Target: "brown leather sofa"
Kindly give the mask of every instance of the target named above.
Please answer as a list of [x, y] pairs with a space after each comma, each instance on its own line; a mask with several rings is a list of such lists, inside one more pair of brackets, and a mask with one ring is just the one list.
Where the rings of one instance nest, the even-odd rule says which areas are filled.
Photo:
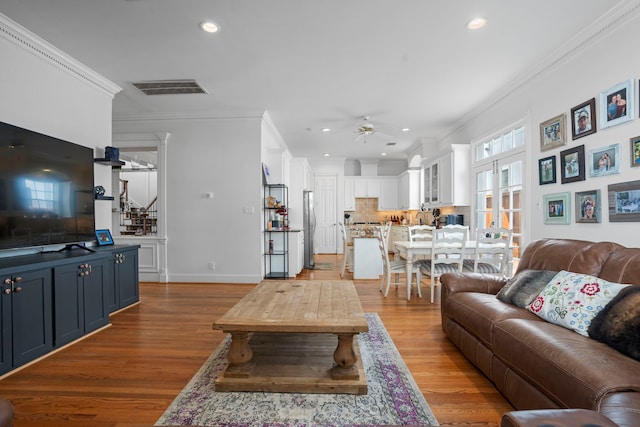
[[13, 406], [9, 400], [0, 397], [0, 427], [12, 427], [15, 413]]
[[[441, 308], [443, 330], [451, 342], [479, 369], [486, 375], [517, 410], [504, 416], [502, 427], [545, 425], [571, 426], [587, 425], [586, 419], [592, 414], [592, 425], [635, 427], [640, 426], [640, 361], [625, 355], [605, 344], [562, 327], [549, 323], [525, 309], [500, 301], [496, 296], [507, 280], [471, 273], [454, 273], [441, 276], [442, 291]], [[640, 249], [624, 247], [616, 243], [558, 239], [543, 239], [531, 243], [523, 253], [515, 275], [524, 270], [568, 271], [596, 276], [611, 282], [640, 285]]]

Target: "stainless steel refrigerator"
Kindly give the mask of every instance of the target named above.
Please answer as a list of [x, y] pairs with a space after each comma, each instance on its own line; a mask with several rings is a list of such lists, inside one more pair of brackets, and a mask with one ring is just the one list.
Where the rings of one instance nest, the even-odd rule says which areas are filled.
[[303, 190], [303, 221], [304, 243], [304, 263], [303, 267], [309, 269], [314, 269], [314, 235], [316, 224], [316, 217], [314, 207], [314, 201], [313, 192], [309, 190]]

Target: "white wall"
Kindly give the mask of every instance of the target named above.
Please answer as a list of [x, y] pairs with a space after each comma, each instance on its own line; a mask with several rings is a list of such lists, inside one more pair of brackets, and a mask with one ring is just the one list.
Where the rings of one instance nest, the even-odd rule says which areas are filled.
[[[166, 132], [170, 134], [167, 145], [167, 244], [168, 280], [178, 282], [211, 282], [256, 283], [262, 278], [261, 236], [261, 201], [262, 195], [261, 176], [261, 117], [225, 119], [205, 117], [141, 118], [114, 121], [114, 134]], [[214, 192], [214, 199], [205, 198], [206, 192]], [[215, 270], [210, 270], [208, 264], [215, 261]]]
[[[114, 95], [120, 88], [66, 55], [32, 33], [0, 14], [0, 55], [2, 65], [0, 69], [0, 90], [2, 101], [0, 105], [0, 121], [5, 122], [87, 147], [96, 148], [96, 157], [102, 156], [104, 147], [110, 145], [111, 135], [112, 99]], [[111, 228], [110, 206], [109, 202], [97, 202], [96, 207], [96, 228]], [[111, 190], [111, 169], [100, 165], [95, 165], [95, 184], [104, 186], [109, 195]]]
[[[441, 146], [453, 143], [468, 143], [486, 136], [520, 119], [528, 118], [528, 167], [527, 174], [529, 193], [525, 208], [526, 212], [528, 241], [546, 237], [571, 238], [598, 241], [614, 241], [627, 246], [638, 247], [637, 233], [638, 223], [610, 223], [607, 204], [607, 185], [640, 179], [640, 168], [631, 168], [629, 138], [640, 135], [640, 122], [637, 109], [633, 121], [610, 128], [600, 129], [598, 113], [598, 129], [597, 133], [572, 141], [570, 109], [594, 97], [598, 112], [599, 93], [622, 81], [633, 78], [635, 86], [633, 104], [638, 107], [638, 79], [640, 75], [640, 57], [634, 55], [630, 44], [635, 39], [640, 21], [640, 12], [635, 9], [625, 22], [619, 21], [598, 33], [599, 29], [593, 29], [594, 37], [584, 42], [576, 40], [576, 44], [583, 44], [568, 52], [530, 81], [513, 90], [495, 104], [488, 107], [469, 122], [465, 123], [455, 132], [439, 142]], [[584, 144], [587, 157], [590, 149], [620, 143], [621, 161], [620, 174], [590, 178], [588, 168], [585, 181], [565, 184], [560, 183], [560, 151]], [[600, 189], [602, 197], [602, 222], [598, 224], [575, 224], [573, 204], [574, 192]], [[543, 194], [571, 192], [572, 216], [571, 225], [545, 225], [543, 221], [544, 213], [542, 209]], [[564, 112], [567, 117], [567, 145], [556, 149], [540, 152], [539, 124]], [[556, 154], [558, 179], [556, 184], [538, 185], [538, 159]]]

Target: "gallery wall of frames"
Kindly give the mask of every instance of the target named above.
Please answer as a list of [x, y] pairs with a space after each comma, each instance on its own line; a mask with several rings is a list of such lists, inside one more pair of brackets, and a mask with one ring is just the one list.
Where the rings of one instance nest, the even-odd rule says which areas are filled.
[[[630, 136], [626, 144], [617, 143], [591, 149], [585, 152], [585, 145], [580, 140], [601, 131], [636, 119], [634, 79], [629, 79], [600, 92], [598, 98], [592, 98], [572, 108], [568, 116], [570, 123], [570, 138], [569, 140], [566, 112], [540, 123], [540, 151], [543, 152], [567, 146], [557, 155], [550, 155], [538, 159], [539, 185], [555, 184], [559, 181], [563, 185], [610, 175], [620, 174], [626, 168], [640, 167], [640, 136]], [[608, 210], [608, 222], [640, 222], [640, 180], [608, 184], [606, 196], [598, 189], [575, 192], [566, 191], [543, 195], [544, 224], [601, 223], [604, 210]], [[621, 164], [621, 150], [630, 150], [630, 164]]]

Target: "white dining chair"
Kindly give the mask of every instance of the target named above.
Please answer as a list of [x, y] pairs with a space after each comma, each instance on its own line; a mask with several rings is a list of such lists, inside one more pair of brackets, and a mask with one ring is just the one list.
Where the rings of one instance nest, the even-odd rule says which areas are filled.
[[343, 257], [340, 276], [342, 278], [344, 275], [347, 268], [353, 268], [353, 257], [354, 253], [353, 240], [347, 233], [345, 225], [341, 222], [339, 222], [339, 226], [341, 231], [343, 242]]
[[425, 225], [414, 225], [408, 227], [408, 233], [409, 241], [428, 241], [432, 240], [432, 236], [434, 228], [433, 226]]
[[462, 272], [466, 243], [468, 239], [468, 227], [462, 226], [449, 226], [433, 230], [431, 258], [420, 261], [420, 270], [423, 276], [429, 276], [431, 295], [430, 302], [434, 303], [435, 288], [440, 286], [439, 278], [442, 274], [450, 272]]
[[[391, 282], [391, 275], [394, 275], [394, 281], [396, 289], [397, 290], [399, 286], [399, 276], [402, 274], [406, 275], [406, 261], [399, 259], [390, 260], [387, 243], [387, 239], [385, 238], [383, 229], [381, 226], [376, 233], [382, 259], [383, 271], [382, 277], [379, 289], [383, 293], [384, 297], [387, 297]], [[413, 264], [412, 273], [416, 275], [416, 279], [418, 296], [421, 297], [420, 283], [422, 278], [419, 264]], [[404, 282], [408, 285], [408, 280]]]
[[391, 221], [387, 221], [385, 225], [379, 227], [379, 228], [382, 233], [386, 243], [387, 249], [389, 248], [390, 236], [390, 234], [392, 223]]
[[473, 272], [492, 275], [502, 277], [509, 277], [508, 268], [510, 261], [510, 254], [512, 238], [512, 229], [495, 228], [480, 228], [476, 230], [475, 246], [472, 258], [464, 259], [463, 272]]

